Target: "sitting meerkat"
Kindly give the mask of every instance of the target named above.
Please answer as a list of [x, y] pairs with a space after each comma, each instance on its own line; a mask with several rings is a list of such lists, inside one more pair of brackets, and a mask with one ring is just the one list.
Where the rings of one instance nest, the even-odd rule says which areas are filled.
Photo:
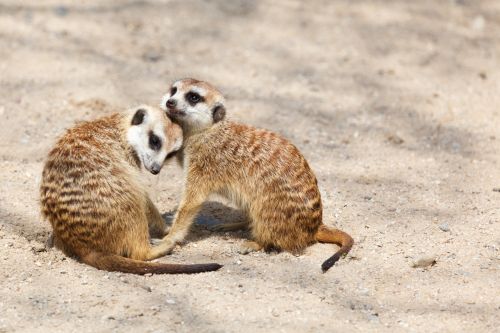
[[167, 254], [162, 249], [150, 246], [148, 226], [154, 235], [162, 237], [166, 234], [164, 220], [149, 198], [139, 176], [142, 165], [153, 174], [159, 173], [165, 160], [182, 146], [182, 129], [170, 121], [160, 109], [144, 106], [123, 113], [118, 113], [92, 121], [81, 123], [70, 129], [61, 137], [49, 154], [43, 170], [40, 193], [42, 215], [52, 224], [54, 244], [67, 255], [75, 256], [85, 263], [102, 270], [139, 274], [154, 273], [195, 273], [217, 270], [222, 266], [215, 264], [181, 265], [144, 262]]
[[[296, 147], [278, 134], [266, 130], [223, 120], [225, 116], [224, 98], [218, 90], [208, 83], [192, 79], [183, 79], [172, 84], [170, 92], [163, 97], [161, 104], [171, 119], [182, 127], [184, 135], [184, 143], [178, 157], [186, 172], [184, 193], [169, 234], [158, 243], [165, 251], [171, 251], [175, 244], [183, 240], [202, 204], [210, 194], [218, 194], [230, 200], [248, 214], [253, 241], [245, 243], [246, 250], [275, 249], [297, 253], [316, 242], [336, 243], [342, 247], [322, 264], [322, 271], [326, 271], [344, 254], [348, 253], [353, 244], [353, 239], [343, 231], [332, 229], [322, 223], [322, 204], [316, 178], [305, 159]], [[244, 227], [242, 223], [226, 226], [226, 230]]]

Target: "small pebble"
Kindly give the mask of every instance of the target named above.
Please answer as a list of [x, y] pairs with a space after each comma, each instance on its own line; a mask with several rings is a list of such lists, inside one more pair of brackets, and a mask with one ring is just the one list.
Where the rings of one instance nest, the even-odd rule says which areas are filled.
[[456, 273], [459, 275], [466, 276], [466, 277], [471, 276], [471, 273], [463, 270], [458, 270]]
[[422, 257], [417, 260], [413, 262], [411, 266], [414, 268], [422, 268], [434, 266], [437, 262], [436, 258], [433, 256], [425, 256], [427, 257]]
[[380, 321], [378, 313], [370, 313], [368, 316], [368, 320], [374, 322], [378, 322]]
[[152, 292], [152, 291], [151, 287], [147, 286], [142, 286], [140, 287], [148, 292]]
[[54, 10], [55, 14], [58, 16], [63, 17], [67, 15], [69, 11], [67, 7], [63, 6], [57, 6]]
[[482, 15], [478, 15], [472, 20], [471, 24], [471, 28], [476, 31], [480, 32], [484, 30], [486, 24], [486, 20], [485, 19]]
[[151, 50], [144, 52], [141, 58], [145, 61], [151, 62], [155, 62], [159, 61], [162, 57], [161, 53], [157, 51]]
[[440, 230], [442, 230], [444, 232], [449, 232], [450, 230], [449, 225], [446, 223], [441, 223], [443, 224], [439, 224], [439, 226], [438, 226]]
[[36, 245], [35, 245], [31, 247], [32, 251], [36, 253], [45, 252], [47, 250], [45, 246], [46, 245], [38, 244]]
[[177, 302], [175, 300], [171, 299], [167, 299], [166, 302], [168, 304], [174, 304]]
[[387, 137], [387, 141], [396, 145], [400, 145], [404, 143], [404, 139], [403, 139], [397, 135], [393, 134], [394, 135], [388, 135]]
[[369, 289], [365, 288], [361, 288], [360, 287], [359, 292], [362, 296], [368, 296], [370, 292]]

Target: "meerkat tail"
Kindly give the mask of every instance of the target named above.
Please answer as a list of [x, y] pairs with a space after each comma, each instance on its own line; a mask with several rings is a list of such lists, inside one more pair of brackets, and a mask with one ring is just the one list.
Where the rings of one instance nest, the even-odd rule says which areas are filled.
[[341, 256], [348, 253], [352, 247], [354, 243], [353, 237], [342, 231], [337, 229], [329, 228], [326, 225], [322, 224], [319, 228], [315, 236], [318, 242], [327, 243], [333, 243], [339, 245], [341, 248], [332, 256], [322, 263], [322, 271], [325, 272], [329, 269], [339, 260]]
[[81, 256], [81, 260], [85, 263], [101, 270], [112, 271], [142, 275], [150, 273], [155, 274], [190, 274], [214, 271], [221, 269], [222, 265], [215, 263], [185, 265], [181, 264], [166, 264], [140, 261], [112, 254], [105, 254], [101, 252], [91, 252], [84, 256]]

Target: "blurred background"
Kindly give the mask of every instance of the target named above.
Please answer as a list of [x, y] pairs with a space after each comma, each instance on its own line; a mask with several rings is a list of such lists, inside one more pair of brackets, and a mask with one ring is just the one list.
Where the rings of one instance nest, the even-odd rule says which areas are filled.
[[[42, 327], [122, 329], [135, 326], [145, 330], [165, 329], [162, 323], [203, 331], [257, 331], [276, 326], [285, 331], [330, 330], [332, 323], [340, 330], [489, 331], [498, 323], [500, 222], [498, 204], [500, 197], [500, 1], [459, 0], [423, 1], [368, 0], [258, 1], [235, 0], [181, 1], [38, 1], [2, 0], [0, 4], [0, 244], [2, 251], [0, 306], [0, 329], [28, 328], [36, 321]], [[89, 269], [73, 261], [65, 263], [56, 251], [32, 251], [45, 241], [49, 228], [38, 215], [38, 185], [44, 158], [57, 136], [72, 124], [143, 103], [157, 105], [173, 80], [190, 76], [213, 83], [226, 95], [229, 118], [281, 133], [299, 147], [318, 176], [324, 204], [325, 224], [335, 225], [352, 234], [357, 242], [350, 256], [324, 276], [319, 273], [320, 262], [334, 250], [328, 245], [315, 245], [299, 258], [287, 254], [238, 257], [233, 248], [240, 240], [228, 235], [211, 235], [187, 244], [166, 260], [223, 262], [227, 271], [202, 277], [126, 278]], [[175, 210], [182, 186], [182, 171], [172, 164], [153, 183], [154, 196], [162, 213]], [[413, 268], [410, 263], [430, 256], [438, 261], [433, 268]], [[16, 287], [33, 298], [16, 296]], [[94, 296], [104, 292], [105, 301]]]

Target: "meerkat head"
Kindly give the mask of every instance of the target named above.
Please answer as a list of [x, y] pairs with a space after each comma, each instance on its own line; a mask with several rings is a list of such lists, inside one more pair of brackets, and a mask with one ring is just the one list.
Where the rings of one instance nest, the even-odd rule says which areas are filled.
[[182, 146], [182, 130], [179, 125], [172, 123], [162, 110], [148, 106], [143, 105], [131, 110], [129, 116], [127, 117], [128, 127], [126, 135], [128, 143], [130, 144], [138, 158], [147, 170], [154, 174], [159, 173], [166, 159], [174, 155]]
[[166, 112], [169, 118], [182, 126], [184, 130], [191, 132], [204, 129], [209, 127], [225, 118], [225, 114], [224, 99], [221, 93], [213, 86], [209, 83], [192, 79], [183, 79], [177, 81], [172, 84], [169, 92], [163, 96], [161, 106]]

